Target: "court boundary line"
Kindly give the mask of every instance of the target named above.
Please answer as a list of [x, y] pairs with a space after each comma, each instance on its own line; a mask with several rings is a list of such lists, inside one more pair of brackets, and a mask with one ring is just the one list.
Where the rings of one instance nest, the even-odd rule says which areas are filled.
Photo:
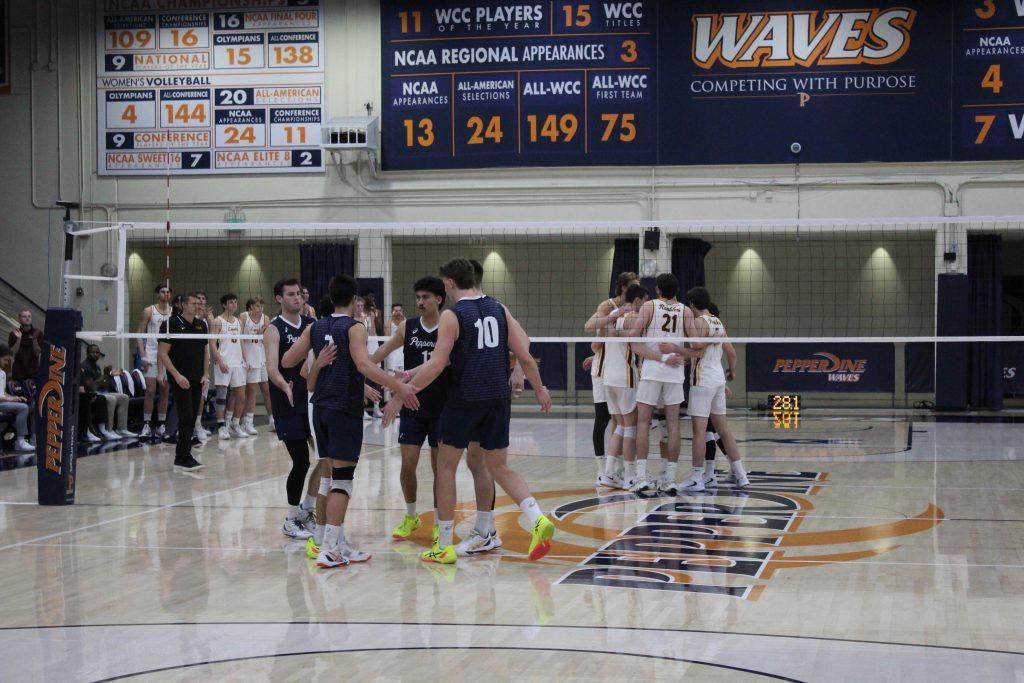
[[[0, 626], [0, 631], [19, 630], [53, 630], [79, 628], [99, 628], [153, 626], [282, 625], [315, 625], [426, 626], [445, 626], [466, 627], [481, 626], [511, 628], [536, 628], [539, 624], [486, 624], [475, 622], [453, 622], [363, 621], [299, 620], [283, 621], [245, 620], [241, 621], [190, 621], [168, 622], [127, 622], [32, 626]], [[793, 639], [893, 646], [965, 651], [1024, 656], [1024, 650], [1018, 651], [942, 645], [909, 643], [821, 636], [776, 634], [700, 629], [680, 629], [660, 627], [613, 626], [573, 624], [547, 624], [541, 628], [556, 628], [678, 633], [692, 633]]]
[[[100, 527], [168, 509], [223, 494], [280, 479], [287, 478], [287, 473], [251, 482], [230, 488], [204, 494], [187, 499], [133, 513], [96, 523], [41, 536], [35, 538], [0, 546], [0, 552], [51, 539]], [[371, 455], [394, 447], [389, 446], [370, 451], [360, 455]], [[175, 474], [172, 470], [171, 474], [172, 478]]]
[[587, 650], [571, 648], [516, 646], [501, 646], [453, 645], [451, 646], [418, 646], [315, 650], [299, 652], [275, 653], [203, 661], [140, 671], [102, 679], [97, 679], [96, 683], [105, 683], [150, 675], [158, 673], [190, 669], [196, 667], [257, 660], [271, 660], [281, 657], [291, 657], [324, 654], [341, 654], [433, 651], [454, 651], [461, 652], [474, 650], [493, 651], [547, 652], [588, 654], [595, 653], [617, 656], [634, 657], [680, 663], [695, 664], [752, 674], [789, 683], [808, 683], [798, 679], [728, 664], [654, 654]]

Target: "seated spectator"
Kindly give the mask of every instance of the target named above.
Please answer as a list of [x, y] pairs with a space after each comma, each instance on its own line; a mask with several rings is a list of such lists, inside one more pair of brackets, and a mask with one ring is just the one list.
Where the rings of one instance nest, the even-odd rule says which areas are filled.
[[11, 394], [8, 390], [8, 375], [13, 365], [13, 356], [9, 347], [0, 344], [0, 413], [12, 416], [16, 435], [14, 447], [16, 451], [34, 451], [34, 446], [29, 442], [28, 435], [29, 404], [26, 398]]
[[107, 403], [105, 397], [98, 394], [98, 382], [92, 377], [85, 374], [84, 365], [80, 373], [79, 398], [79, 410], [78, 427], [80, 440], [91, 443], [101, 442], [105, 439], [119, 439], [120, 437], [116, 435], [100, 437], [100, 426], [105, 430], [107, 422]]
[[[99, 367], [99, 360], [105, 356], [97, 345], [91, 343], [87, 348], [87, 354], [81, 369], [81, 381], [84, 387], [89, 382], [89, 391], [101, 397], [106, 403], [105, 412], [111, 428], [109, 430], [106, 422], [99, 422], [98, 429], [100, 436], [106, 440], [116, 440], [126, 438], [137, 438], [138, 434], [129, 431], [127, 427], [128, 417], [129, 397], [125, 394], [109, 391], [110, 378], [113, 371], [109, 365], [104, 370]], [[119, 375], [121, 370], [116, 370]]]
[[28, 392], [34, 394], [34, 386], [39, 367], [43, 331], [33, 326], [32, 313], [28, 310], [22, 310], [18, 317], [20, 325], [10, 333], [8, 343], [11, 353], [14, 358], [12, 368], [9, 372], [9, 379], [24, 383]]

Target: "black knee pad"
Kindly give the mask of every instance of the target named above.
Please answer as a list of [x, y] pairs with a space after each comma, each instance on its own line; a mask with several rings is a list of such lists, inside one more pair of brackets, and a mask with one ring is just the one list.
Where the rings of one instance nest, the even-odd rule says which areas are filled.
[[347, 496], [351, 498], [355, 466], [349, 466], [345, 467], [332, 467], [332, 474], [331, 491], [343, 493]]

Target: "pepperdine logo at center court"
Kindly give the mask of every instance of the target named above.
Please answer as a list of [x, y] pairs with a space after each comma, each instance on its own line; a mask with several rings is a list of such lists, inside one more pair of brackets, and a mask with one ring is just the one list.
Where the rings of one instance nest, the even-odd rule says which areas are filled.
[[911, 31], [918, 12], [909, 8], [895, 7], [886, 9], [829, 10], [819, 11], [757, 12], [702, 14], [692, 16], [693, 31], [692, 58], [694, 64], [704, 69], [710, 69], [719, 64], [735, 69], [768, 67], [864, 65], [887, 65], [898, 61], [905, 55], [911, 44]]

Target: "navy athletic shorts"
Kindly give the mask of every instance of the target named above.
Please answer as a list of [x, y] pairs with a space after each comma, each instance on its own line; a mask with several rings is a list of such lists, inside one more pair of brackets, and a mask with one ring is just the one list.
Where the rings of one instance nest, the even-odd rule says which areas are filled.
[[459, 449], [467, 448], [470, 442], [479, 442], [484, 451], [508, 448], [511, 411], [511, 398], [506, 398], [481, 401], [470, 401], [454, 398], [447, 401], [440, 418], [440, 436], [443, 443]]
[[319, 457], [356, 462], [360, 455], [363, 437], [363, 422], [361, 416], [352, 416], [341, 411], [329, 408], [324, 408], [314, 405], [313, 410], [313, 428]]

